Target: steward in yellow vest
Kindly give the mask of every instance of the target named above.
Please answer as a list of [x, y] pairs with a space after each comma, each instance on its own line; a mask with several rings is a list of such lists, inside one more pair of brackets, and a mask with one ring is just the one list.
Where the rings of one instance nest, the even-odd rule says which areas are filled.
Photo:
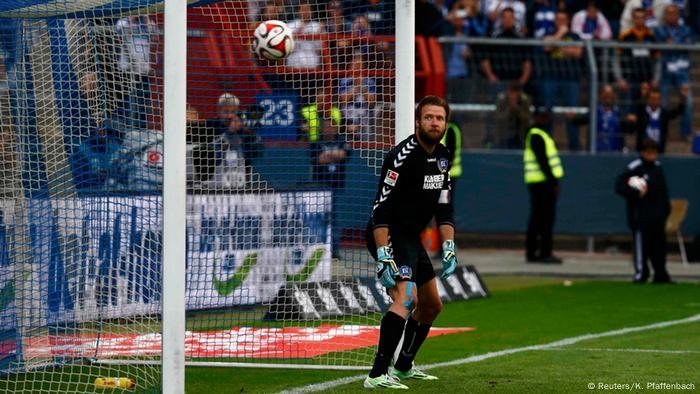
[[530, 263], [553, 264], [559, 264], [563, 261], [552, 254], [552, 233], [555, 220], [556, 202], [559, 192], [559, 181], [564, 175], [562, 164], [554, 141], [545, 130], [551, 122], [551, 115], [547, 109], [539, 108], [534, 116], [535, 124], [528, 132], [525, 138], [525, 144], [523, 157], [524, 171], [524, 180], [528, 187], [531, 202], [530, 207], [530, 215], [526, 238], [526, 261]]
[[462, 173], [461, 158], [462, 137], [460, 128], [458, 124], [452, 121], [448, 121], [445, 134], [440, 142], [452, 152], [451, 167], [449, 174], [454, 187], [455, 180], [460, 177]]
[[[312, 143], [319, 140], [323, 116], [315, 103], [304, 107], [301, 109], [301, 113], [303, 120], [303, 124], [302, 129], [305, 133], [300, 137]], [[334, 125], [340, 125], [341, 119], [341, 111], [335, 106], [331, 108], [331, 119]]]
[[560, 158], [554, 141], [547, 132], [537, 127], [532, 127], [526, 135], [523, 159], [524, 167], [524, 179], [526, 184], [530, 184], [544, 182], [548, 181], [556, 183], [558, 179], [562, 178], [564, 173]]

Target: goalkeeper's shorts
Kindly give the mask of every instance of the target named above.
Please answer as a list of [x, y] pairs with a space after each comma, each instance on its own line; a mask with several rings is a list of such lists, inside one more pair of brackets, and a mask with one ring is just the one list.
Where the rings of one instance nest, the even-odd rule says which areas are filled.
[[[399, 276], [395, 279], [398, 281], [411, 281], [416, 283], [418, 287], [436, 277], [430, 258], [424, 248], [419, 234], [414, 235], [404, 234], [389, 227], [389, 229], [389, 245], [392, 249], [395, 262], [399, 271]], [[376, 251], [377, 247], [374, 238], [372, 225], [369, 222], [366, 229], [366, 244], [370, 253], [375, 260], [377, 259]]]

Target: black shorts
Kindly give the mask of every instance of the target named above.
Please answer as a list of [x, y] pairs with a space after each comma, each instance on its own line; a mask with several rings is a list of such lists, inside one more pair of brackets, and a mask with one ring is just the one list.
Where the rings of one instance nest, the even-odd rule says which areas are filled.
[[[415, 282], [418, 287], [434, 278], [435, 274], [432, 263], [421, 242], [420, 234], [414, 235], [403, 234], [390, 228], [389, 231], [389, 245], [393, 251], [393, 256], [400, 273], [409, 274], [404, 277], [400, 276], [395, 279], [398, 281], [410, 281]], [[369, 223], [366, 229], [366, 244], [369, 251], [375, 260], [377, 259], [376, 244], [373, 234], [373, 226]]]

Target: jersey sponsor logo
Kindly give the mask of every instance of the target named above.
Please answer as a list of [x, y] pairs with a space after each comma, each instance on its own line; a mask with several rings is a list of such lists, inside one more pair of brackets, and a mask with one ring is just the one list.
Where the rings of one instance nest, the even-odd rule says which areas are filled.
[[428, 158], [427, 161], [429, 163], [435, 162], [438, 160], [435, 158]]
[[412, 269], [408, 266], [404, 265], [399, 268], [398, 276], [402, 279], [411, 279], [412, 277]]
[[444, 158], [440, 158], [438, 162], [438, 168], [442, 174], [443, 173], [446, 172], [449, 166], [449, 164], [448, 160]]
[[391, 186], [395, 186], [396, 183], [399, 176], [399, 173], [396, 172], [391, 170], [388, 170], [387, 174], [384, 181], [387, 185]]
[[432, 190], [441, 189], [443, 186], [445, 176], [442, 174], [437, 175], [425, 175], [424, 179], [423, 190]]

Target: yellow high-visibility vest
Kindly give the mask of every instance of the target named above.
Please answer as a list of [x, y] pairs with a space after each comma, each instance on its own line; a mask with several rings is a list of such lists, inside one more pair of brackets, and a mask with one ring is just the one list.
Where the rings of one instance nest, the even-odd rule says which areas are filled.
[[[304, 122], [308, 125], [309, 131], [308, 138], [310, 142], [316, 142], [319, 137], [319, 130], [321, 126], [321, 117], [316, 105], [309, 105], [301, 108], [301, 114], [304, 119]], [[334, 124], [339, 126], [341, 119], [341, 111], [336, 107], [331, 107], [331, 117]]]
[[451, 168], [449, 174], [451, 178], [457, 178], [462, 175], [461, 156], [461, 152], [462, 138], [461, 131], [459, 127], [456, 123], [452, 122], [448, 122], [446, 131], [441, 141], [442, 144], [446, 146], [447, 137], [448, 133], [453, 133], [455, 138], [455, 146], [451, 163]]
[[558, 152], [554, 140], [544, 130], [534, 127], [528, 132], [525, 141], [525, 147], [523, 156], [524, 170], [524, 179], [526, 184], [539, 183], [543, 182], [547, 180], [545, 175], [537, 161], [535, 154], [531, 147], [531, 135], [538, 135], [545, 141], [545, 150], [552, 173], [557, 180], [563, 177], [564, 172]]

